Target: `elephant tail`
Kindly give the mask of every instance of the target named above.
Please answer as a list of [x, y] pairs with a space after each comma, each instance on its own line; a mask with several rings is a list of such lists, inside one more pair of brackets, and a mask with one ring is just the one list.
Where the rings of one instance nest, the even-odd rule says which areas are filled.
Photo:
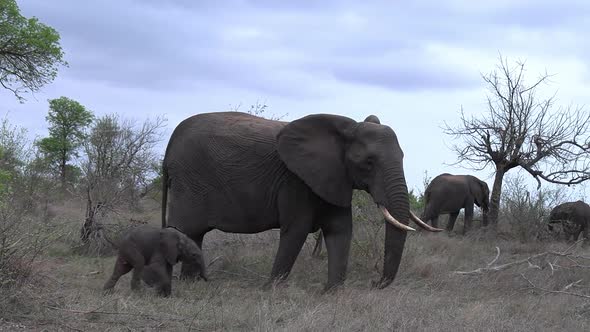
[[161, 209], [162, 213], [161, 215], [162, 221], [162, 228], [166, 227], [167, 205], [168, 188], [169, 180], [167, 168], [165, 162], [162, 165], [162, 205]]

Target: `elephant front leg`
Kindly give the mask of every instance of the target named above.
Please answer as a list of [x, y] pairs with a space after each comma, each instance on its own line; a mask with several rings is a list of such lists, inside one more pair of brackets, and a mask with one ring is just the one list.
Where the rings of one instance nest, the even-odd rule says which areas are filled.
[[336, 212], [328, 217], [323, 223], [322, 230], [324, 234], [325, 241], [328, 254], [328, 281], [325, 287], [324, 291], [331, 291], [336, 287], [344, 283], [346, 276], [347, 265], [349, 256], [352, 233], [352, 217], [350, 209], [342, 208], [335, 208]]
[[133, 267], [120, 255], [118, 255], [115, 264], [112, 275], [109, 279], [104, 285], [103, 290], [107, 292], [111, 290], [115, 285], [121, 276], [129, 272]]
[[279, 244], [279, 246], [273, 265], [270, 278], [264, 286], [265, 290], [271, 287], [273, 283], [278, 283], [286, 279], [289, 274], [300, 251], [306, 239], [309, 232], [309, 228], [304, 228], [299, 225], [293, 224], [284, 231], [281, 229]]
[[160, 281], [157, 289], [160, 296], [166, 297], [170, 296], [171, 292], [171, 288], [172, 276], [173, 266], [169, 264], [165, 264], [165, 266], [162, 266], [160, 270], [159, 268], [160, 274]]
[[143, 261], [134, 266], [131, 279], [130, 286], [132, 290], [139, 290], [141, 285], [141, 280], [143, 272], [144, 266], [144, 265]]

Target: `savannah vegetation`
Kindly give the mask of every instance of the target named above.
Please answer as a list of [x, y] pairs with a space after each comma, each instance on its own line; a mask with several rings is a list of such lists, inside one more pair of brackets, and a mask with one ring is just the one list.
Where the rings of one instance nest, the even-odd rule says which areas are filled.
[[[356, 191], [353, 197], [354, 230], [346, 286], [333, 294], [321, 294], [327, 271], [325, 252], [317, 259], [311, 256], [315, 239], [311, 233], [286, 283], [265, 292], [260, 288], [268, 276], [278, 244], [277, 230], [251, 235], [226, 234], [215, 230], [207, 235], [203, 249], [209, 272], [209, 282], [174, 280], [172, 296], [164, 299], [145, 286], [139, 293], [128, 290], [130, 275], [122, 277], [113, 294], [103, 295], [101, 287], [110, 274], [115, 258], [114, 244], [123, 231], [138, 224], [160, 225], [160, 166], [165, 118], [133, 120], [117, 114], [98, 115], [78, 101], [65, 97], [48, 100], [47, 135], [31, 141], [25, 129], [4, 118], [0, 123], [0, 329], [84, 331], [175, 330], [397, 330], [454, 330], [581, 331], [590, 329], [590, 250], [579, 243], [567, 243], [545, 227], [550, 209], [561, 202], [578, 199], [563, 184], [580, 184], [588, 178], [588, 111], [576, 106], [557, 113], [552, 97], [545, 99], [538, 89], [547, 76], [526, 85], [523, 63], [513, 63], [501, 58], [498, 67], [482, 80], [490, 89], [487, 108], [474, 118], [459, 116], [458, 126], [447, 126], [445, 132], [457, 138], [455, 147], [460, 165], [494, 172], [492, 200], [496, 205], [495, 222], [487, 228], [477, 227], [465, 237], [454, 233], [411, 232], [407, 241], [400, 270], [393, 284], [384, 290], [371, 289], [371, 281], [379, 279], [383, 252], [384, 220], [367, 193]], [[26, 102], [21, 94], [37, 91], [55, 78], [59, 65], [65, 65], [57, 31], [33, 18], [22, 18], [14, 0], [0, 0], [0, 82], [7, 92]], [[422, 194], [431, 178], [425, 172], [424, 183], [415, 186], [410, 196], [412, 210], [419, 215], [424, 205]], [[269, 118], [266, 105], [254, 104], [248, 111]], [[529, 175], [546, 184], [534, 188], [526, 183]]]

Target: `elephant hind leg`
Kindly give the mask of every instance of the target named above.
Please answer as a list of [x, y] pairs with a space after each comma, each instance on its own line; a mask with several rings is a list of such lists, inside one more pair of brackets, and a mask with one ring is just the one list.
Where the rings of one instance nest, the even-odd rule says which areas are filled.
[[438, 212], [435, 212], [433, 208], [431, 207], [430, 203], [427, 203], [421, 216], [420, 215], [420, 219], [427, 223], [430, 221], [431, 225], [438, 228]]

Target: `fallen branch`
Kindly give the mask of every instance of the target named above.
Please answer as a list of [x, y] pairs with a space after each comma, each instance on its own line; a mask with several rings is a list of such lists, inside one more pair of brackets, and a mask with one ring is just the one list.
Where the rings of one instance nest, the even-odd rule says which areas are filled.
[[487, 264], [488, 267], [492, 266], [498, 259], [500, 255], [500, 248], [496, 246], [497, 253], [495, 257], [492, 261]]
[[482, 274], [486, 272], [495, 272], [504, 270], [509, 268], [515, 266], [525, 263], [528, 263], [532, 265], [529, 260], [533, 259], [538, 258], [546, 256], [550, 254], [550, 252], [544, 252], [539, 254], [538, 254], [516, 261], [500, 265], [483, 267], [470, 271], [456, 271], [453, 273], [464, 275], [475, 275]]
[[564, 291], [579, 284], [579, 283], [583, 281], [583, 279], [580, 279], [580, 280], [573, 282], [567, 285], [563, 288]]
[[590, 295], [588, 295], [566, 291], [568, 289], [578, 283], [582, 281], [582, 280], [577, 281], [568, 285], [563, 289], [565, 290], [550, 290], [543, 288], [537, 286], [531, 281], [522, 273], [521, 272], [521, 277], [531, 286], [530, 288], [543, 292], [546, 294], [561, 294], [579, 297], [590, 299]]
[[[574, 260], [577, 259], [586, 259], [590, 260], [590, 257], [576, 255], [572, 255], [570, 251], [579, 243], [585, 239], [582, 239], [577, 241], [561, 252], [548, 251], [541, 253], [522, 259], [513, 262], [492, 266], [498, 259], [500, 255], [500, 251], [499, 247], [496, 247], [497, 253], [495, 258], [485, 267], [481, 267], [471, 271], [454, 271], [455, 274], [466, 275], [477, 275], [489, 272], [495, 272], [504, 270], [516, 266], [527, 263], [530, 268], [542, 269], [541, 267], [532, 263], [531, 260], [548, 256], [556, 256], [556, 258], [562, 257], [566, 257], [575, 263], [577, 267], [590, 267], [585, 265], [581, 265]], [[552, 272], [557, 265], [555, 260], [552, 264], [548, 262]]]

